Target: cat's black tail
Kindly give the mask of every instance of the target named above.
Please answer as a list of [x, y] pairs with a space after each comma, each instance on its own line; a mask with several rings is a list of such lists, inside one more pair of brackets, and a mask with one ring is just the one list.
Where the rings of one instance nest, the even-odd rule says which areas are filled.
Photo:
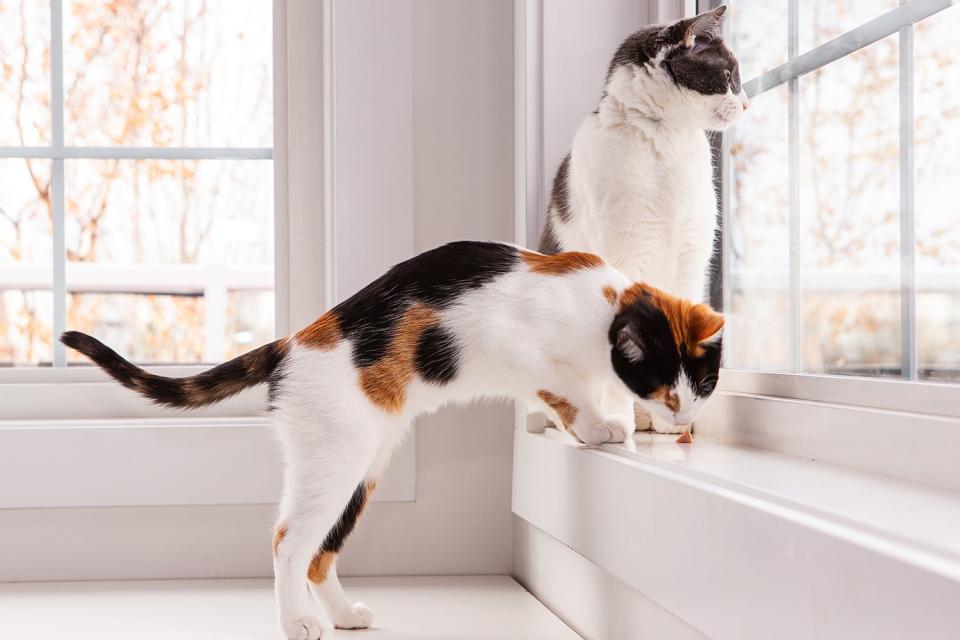
[[195, 408], [218, 402], [238, 393], [247, 387], [269, 381], [287, 354], [289, 348], [286, 340], [279, 340], [265, 345], [195, 376], [183, 378], [173, 378], [155, 375], [131, 363], [94, 337], [75, 331], [67, 331], [59, 337], [62, 343], [86, 355], [122, 385], [149, 398], [158, 404], [182, 408]]

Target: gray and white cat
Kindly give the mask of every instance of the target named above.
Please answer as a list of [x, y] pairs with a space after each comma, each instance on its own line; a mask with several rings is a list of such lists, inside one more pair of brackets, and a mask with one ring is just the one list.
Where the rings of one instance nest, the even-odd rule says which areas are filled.
[[[645, 27], [627, 38], [616, 51], [608, 71], [604, 92], [597, 110], [585, 118], [575, 136], [571, 153], [562, 162], [555, 177], [550, 206], [539, 247], [542, 252], [587, 251], [599, 255], [631, 279], [643, 281], [678, 297], [699, 301], [705, 296], [708, 263], [712, 254], [717, 218], [711, 151], [704, 131], [725, 129], [750, 106], [741, 86], [737, 60], [720, 37], [725, 5], [711, 11], [670, 24]], [[653, 421], [655, 430], [669, 432], [681, 431], [682, 426]]]

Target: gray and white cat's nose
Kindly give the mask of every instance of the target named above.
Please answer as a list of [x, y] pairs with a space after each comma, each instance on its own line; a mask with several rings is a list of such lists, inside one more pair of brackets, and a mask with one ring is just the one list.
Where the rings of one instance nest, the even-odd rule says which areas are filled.
[[750, 101], [745, 92], [742, 89], [739, 95], [741, 102], [742, 108], [744, 112], [748, 110], [750, 106]]

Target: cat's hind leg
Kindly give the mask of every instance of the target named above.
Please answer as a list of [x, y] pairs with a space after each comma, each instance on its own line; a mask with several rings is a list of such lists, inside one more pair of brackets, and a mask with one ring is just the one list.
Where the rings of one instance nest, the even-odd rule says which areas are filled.
[[367, 477], [356, 489], [352, 497], [337, 522], [327, 535], [311, 563], [308, 575], [312, 590], [336, 627], [342, 629], [355, 629], [368, 628], [373, 622], [373, 612], [361, 602], [354, 603], [349, 600], [338, 578], [337, 571], [337, 561], [338, 555], [347, 537], [352, 531], [376, 486], [376, 480]]
[[[328, 637], [334, 626], [326, 613], [311, 595], [307, 577], [317, 550], [337, 524], [365, 477], [378, 449], [378, 439], [373, 429], [359, 427], [352, 421], [329, 420], [318, 426], [280, 423], [277, 427], [285, 446], [286, 459], [284, 495], [274, 541], [275, 588], [280, 626], [288, 640], [315, 640]], [[275, 416], [275, 420], [289, 420]]]

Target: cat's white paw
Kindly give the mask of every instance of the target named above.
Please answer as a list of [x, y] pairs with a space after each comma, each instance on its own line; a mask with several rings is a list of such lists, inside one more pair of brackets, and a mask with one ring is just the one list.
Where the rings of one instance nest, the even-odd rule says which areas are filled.
[[690, 429], [690, 425], [677, 425], [662, 419], [655, 415], [652, 415], [652, 425], [655, 432], [663, 434], [678, 434]]
[[617, 418], [610, 418], [605, 420], [602, 424], [610, 433], [610, 438], [606, 442], [615, 443], [622, 443], [631, 438], [635, 429], [634, 424], [629, 421]]
[[652, 427], [652, 416], [641, 405], [637, 404], [634, 407], [634, 415], [635, 431], [649, 431]]
[[346, 611], [332, 617], [336, 628], [341, 629], [363, 629], [368, 628], [372, 625], [374, 617], [373, 613], [367, 606], [360, 602], [356, 602], [350, 611]]
[[606, 443], [621, 443], [626, 441], [631, 438], [634, 431], [634, 425], [629, 421], [618, 418], [607, 418], [600, 422], [580, 428], [576, 433], [585, 445], [596, 446]]
[[281, 625], [283, 632], [288, 640], [332, 640], [333, 626], [328, 622], [319, 616], [306, 614], [289, 617], [281, 620]]
[[575, 432], [578, 438], [585, 444], [589, 446], [596, 446], [610, 441], [613, 435], [611, 430], [604, 422], [593, 424], [589, 424], [575, 427]]

